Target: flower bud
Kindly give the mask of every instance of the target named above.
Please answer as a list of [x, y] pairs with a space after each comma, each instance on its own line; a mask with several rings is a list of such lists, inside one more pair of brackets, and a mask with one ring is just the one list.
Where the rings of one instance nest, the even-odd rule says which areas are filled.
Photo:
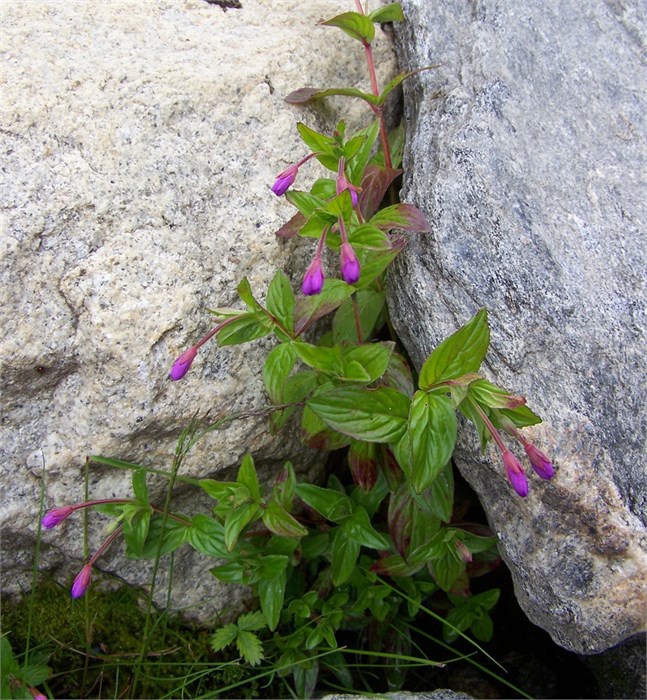
[[305, 295], [315, 295], [320, 293], [322, 289], [324, 281], [324, 276], [320, 257], [318, 256], [314, 258], [306, 272], [303, 280], [302, 289], [302, 293]]
[[341, 271], [343, 279], [349, 284], [353, 284], [357, 282], [360, 276], [360, 266], [356, 255], [352, 247], [349, 243], [343, 243], [341, 247]]
[[177, 381], [183, 378], [191, 367], [191, 365], [197, 354], [197, 350], [195, 347], [191, 347], [176, 359], [171, 369], [169, 376], [173, 381]]
[[524, 444], [524, 448], [532, 467], [537, 474], [543, 479], [550, 480], [554, 475], [554, 468], [548, 457], [532, 444], [525, 442]]
[[83, 567], [74, 580], [71, 590], [71, 596], [73, 599], [77, 599], [83, 596], [89, 587], [92, 573], [92, 565], [88, 563]]
[[528, 493], [528, 482], [526, 476], [518, 459], [509, 451], [505, 450], [502, 455], [503, 461], [507, 476], [513, 488], [519, 496], [526, 497]]
[[271, 188], [272, 192], [278, 196], [282, 196], [295, 181], [298, 171], [298, 165], [293, 165], [278, 175], [275, 182]]
[[71, 506], [66, 506], [53, 509], [43, 516], [41, 523], [43, 528], [48, 529], [54, 528], [69, 516], [75, 509]]

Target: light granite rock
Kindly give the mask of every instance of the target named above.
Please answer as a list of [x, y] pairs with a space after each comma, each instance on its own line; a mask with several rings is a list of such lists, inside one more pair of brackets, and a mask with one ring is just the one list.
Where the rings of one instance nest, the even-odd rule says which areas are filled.
[[395, 31], [402, 69], [441, 64], [405, 82], [405, 115], [408, 133], [403, 199], [425, 210], [433, 231], [427, 236], [414, 238], [389, 278], [392, 319], [418, 368], [437, 343], [467, 321], [481, 307], [488, 307], [492, 333], [487, 373], [507, 388], [523, 394], [546, 422], [526, 434], [556, 461], [557, 475], [550, 484], [531, 477], [530, 497], [522, 501], [508, 488], [496, 449], [481, 458], [473, 428], [465, 428], [456, 456], [457, 465], [480, 496], [514, 579], [517, 596], [528, 616], [564, 647], [585, 654], [602, 651], [644, 629], [647, 604], [647, 472], [645, 468], [646, 338], [645, 309], [646, 145], [645, 5], [635, 0], [620, 2], [565, 0], [484, 0], [479, 2], [403, 0], [406, 23]]
[[[261, 299], [277, 267], [285, 269], [297, 283], [312, 252], [307, 241], [279, 243], [272, 234], [292, 213], [291, 207], [268, 190], [277, 174], [305, 153], [296, 130], [296, 120], [330, 131], [343, 116], [351, 129], [366, 125], [372, 116], [361, 102], [336, 98], [318, 107], [290, 107], [282, 98], [303, 85], [368, 87], [362, 48], [336, 29], [316, 26], [317, 22], [354, 7], [345, 0], [250, 0], [226, 11], [203, 0], [172, 0], [68, 3], [15, 1], [3, 6], [3, 97], [0, 107], [2, 159], [1, 319], [2, 423], [0, 442], [0, 508], [3, 592], [17, 591], [31, 565], [41, 487], [46, 508], [82, 500], [85, 455], [97, 454], [169, 468], [178, 434], [194, 414], [252, 411], [265, 405], [260, 369], [272, 340], [231, 348], [205, 347], [186, 380], [172, 384], [167, 377], [172, 361], [211, 327], [206, 307], [238, 305], [236, 285], [246, 275]], [[231, 474], [249, 448], [267, 476], [289, 457], [303, 471], [316, 465], [320, 457], [301, 447], [297, 435], [270, 436], [265, 417], [250, 417], [200, 442], [183, 466], [183, 475]], [[79, 517], [44, 535], [41, 567], [60, 565], [62, 582], [78, 568], [83, 549]], [[176, 605], [183, 606], [218, 593], [200, 557], [186, 557], [177, 572]], [[129, 492], [127, 473], [97, 467], [90, 469], [89, 490], [92, 497], [121, 496]], [[118, 550], [98, 564], [134, 584], [147, 581], [145, 564], [126, 562]], [[390, 36], [377, 29], [376, 50], [381, 79], [388, 80], [397, 70]], [[316, 163], [310, 163], [299, 185], [322, 175]], [[100, 542], [102, 521], [90, 530], [91, 549]], [[219, 605], [198, 611], [202, 618]]]

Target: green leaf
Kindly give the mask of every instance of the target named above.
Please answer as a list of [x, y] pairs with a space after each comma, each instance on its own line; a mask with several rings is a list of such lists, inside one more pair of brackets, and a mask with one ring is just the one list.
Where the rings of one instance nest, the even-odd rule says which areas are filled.
[[391, 248], [387, 250], [372, 251], [359, 249], [356, 252], [360, 261], [360, 278], [356, 284], [356, 288], [363, 289], [374, 283], [372, 282], [383, 273], [395, 258], [404, 248], [406, 244], [406, 240], [401, 237], [392, 236], [390, 240]]
[[148, 489], [146, 481], [146, 471], [144, 468], [135, 470], [132, 474], [132, 482], [133, 490], [136, 500], [144, 505], [148, 505], [149, 502]]
[[338, 345], [332, 348], [317, 346], [303, 342], [293, 342], [292, 347], [299, 359], [309, 366], [321, 372], [339, 376], [343, 374], [341, 349]]
[[349, 233], [349, 241], [354, 249], [385, 250], [391, 250], [391, 242], [387, 234], [379, 228], [370, 224], [362, 224], [352, 229]]
[[295, 308], [295, 335], [299, 336], [303, 333], [315, 322], [324, 316], [338, 308], [354, 291], [353, 287], [338, 279], [326, 279], [321, 294], [312, 296], [302, 297], [297, 301]]
[[401, 5], [398, 3], [393, 3], [377, 9], [367, 15], [375, 23], [385, 23], [390, 22], [403, 21], [404, 17]]
[[305, 123], [297, 122], [297, 129], [303, 141], [310, 151], [314, 152], [333, 153], [334, 149], [336, 149], [338, 145], [335, 139], [315, 131], [304, 124]]
[[238, 619], [236, 624], [240, 630], [257, 631], [266, 627], [266, 621], [264, 616], [259, 610], [254, 612], [249, 612], [241, 615]]
[[263, 512], [262, 519], [266, 527], [272, 532], [280, 536], [287, 537], [302, 537], [308, 534], [307, 530], [289, 513], [276, 501], [270, 501]]
[[237, 635], [236, 644], [239, 652], [246, 662], [253, 666], [258, 665], [264, 657], [263, 646], [255, 633], [244, 630], [240, 630]]
[[367, 512], [363, 507], [357, 507], [354, 512], [351, 518], [345, 522], [342, 527], [346, 534], [361, 545], [377, 550], [389, 550], [389, 543], [387, 539], [373, 528]]
[[[29, 665], [23, 666], [22, 673], [22, 678], [26, 684], [33, 687], [41, 684], [48, 680], [51, 675], [51, 668], [44, 664], [35, 664], [30, 661]], [[28, 697], [32, 697], [31, 693]]]
[[329, 451], [343, 448], [350, 442], [350, 438], [336, 431], [330, 429], [327, 424], [305, 405], [302, 413], [301, 426], [302, 440], [310, 447], [316, 449]]
[[391, 356], [390, 361], [385, 374], [384, 379], [389, 386], [399, 391], [407, 396], [411, 397], [414, 392], [414, 384], [410, 365], [404, 357], [395, 352]]
[[144, 550], [144, 546], [147, 538], [151, 519], [151, 511], [149, 506], [141, 507], [129, 517], [125, 518], [123, 524], [123, 535], [127, 548], [127, 558], [137, 558], [141, 557]]
[[354, 387], [340, 387], [310, 398], [307, 402], [306, 406], [334, 430], [359, 440], [370, 442], [392, 443], [398, 441], [406, 429], [409, 405], [409, 398], [394, 389], [384, 387], [369, 389]]
[[360, 550], [360, 543], [350, 537], [340, 528], [336, 528], [333, 532], [332, 537], [332, 579], [333, 585], [338, 586], [346, 582], [351, 576], [356, 565]]
[[349, 497], [334, 490], [313, 485], [300, 483], [295, 486], [298, 497], [311, 508], [330, 521], [340, 523], [349, 518], [353, 511], [353, 503]]
[[384, 208], [378, 211], [370, 220], [370, 225], [386, 231], [395, 228], [413, 232], [426, 232], [431, 231], [423, 213], [413, 205], [401, 203]]
[[272, 322], [263, 312], [255, 313], [250, 312], [243, 315], [239, 318], [232, 321], [221, 329], [216, 335], [218, 344], [222, 347], [229, 345], [241, 344], [255, 340], [265, 336], [272, 332], [274, 326]]
[[485, 379], [478, 379], [469, 383], [467, 391], [470, 397], [480, 405], [499, 409], [504, 408], [513, 409], [525, 405], [525, 398], [518, 395], [514, 395], [502, 388], [497, 386]]
[[452, 517], [454, 498], [454, 489], [453, 468], [450, 460], [441, 471], [431, 485], [424, 494], [426, 501], [431, 512], [444, 522], [448, 523]]
[[253, 311], [258, 311], [262, 309], [262, 307], [253, 295], [250, 284], [247, 278], [243, 277], [237, 288], [238, 293], [242, 301]]
[[220, 522], [204, 514], [196, 514], [192, 520], [192, 527], [188, 529], [187, 536], [188, 543], [196, 550], [209, 556], [223, 559], [228, 557], [228, 553], [224, 543], [224, 527]]
[[520, 428], [538, 424], [542, 422], [542, 419], [531, 410], [531, 409], [524, 405], [514, 409], [500, 409], [501, 414], [513, 422], [516, 427]]
[[333, 217], [338, 218], [342, 218], [348, 223], [350, 220], [353, 212], [352, 199], [350, 191], [346, 189], [337, 195], [323, 206], [319, 213], [327, 213]]
[[325, 201], [306, 192], [290, 189], [284, 195], [289, 202], [298, 209], [301, 214], [307, 218], [313, 215], [315, 211], [324, 205]]
[[478, 371], [488, 349], [490, 336], [487, 320], [487, 313], [485, 309], [481, 309], [466, 325], [442, 342], [432, 353], [421, 368], [419, 379], [420, 388], [426, 390], [439, 383], [458, 378], [466, 374]]
[[311, 194], [323, 201], [327, 201], [336, 195], [336, 180], [329, 178], [318, 178], [313, 184], [311, 188]]
[[329, 20], [319, 23], [324, 26], [334, 26], [339, 28], [351, 37], [364, 43], [370, 44], [373, 40], [375, 35], [375, 29], [371, 20], [368, 16], [355, 12], [347, 12], [336, 16]]
[[395, 344], [392, 342], [377, 342], [362, 345], [358, 345], [348, 348], [344, 348], [343, 361], [345, 366], [351, 363], [356, 363], [361, 367], [368, 378], [367, 382], [373, 382], [382, 376], [385, 372], [389, 363]]
[[229, 563], [211, 568], [210, 573], [219, 580], [227, 583], [244, 584], [248, 584], [248, 576], [245, 566], [239, 561], [231, 561]]
[[474, 620], [469, 628], [475, 637], [481, 641], [488, 642], [492, 639], [493, 633], [493, 623], [491, 617], [486, 613], [482, 613], [482, 615]]
[[[163, 556], [179, 548], [185, 541], [190, 528], [171, 518], [167, 518], [164, 530], [162, 533], [162, 525], [163, 519], [161, 515], [156, 514], [151, 517], [145, 543], [138, 557], [146, 559], [153, 559], [158, 555]], [[159, 549], [160, 538], [162, 541], [161, 549]]]
[[259, 510], [257, 503], [244, 503], [229, 511], [224, 524], [224, 540], [227, 551], [231, 552], [234, 548], [241, 532], [249, 523], [257, 517]]
[[304, 87], [290, 93], [284, 100], [291, 104], [303, 104], [313, 100], [325, 97], [338, 95], [359, 98], [374, 106], [377, 102], [379, 98], [371, 93], [364, 92], [355, 88], [332, 88], [324, 89], [318, 88]]
[[289, 561], [288, 556], [280, 555], [270, 555], [262, 557], [260, 566], [257, 572], [258, 579], [257, 584], [260, 598], [261, 608], [270, 631], [276, 630], [283, 605], [286, 583], [286, 571]]
[[281, 271], [277, 271], [269, 287], [266, 301], [268, 310], [277, 320], [290, 336], [293, 332], [293, 320], [295, 301], [288, 277]]
[[244, 485], [248, 488], [252, 498], [256, 503], [260, 502], [261, 496], [259, 484], [253, 459], [250, 453], [246, 453], [243, 459], [237, 475], [237, 482]]
[[357, 186], [361, 185], [361, 181], [366, 167], [379, 132], [379, 120], [375, 119], [369, 126], [357, 132], [355, 136], [364, 138], [361, 146], [353, 157], [347, 161], [347, 171], [350, 182]]
[[296, 359], [296, 355], [290, 343], [281, 343], [270, 351], [266, 359], [263, 369], [263, 376], [265, 388], [272, 402], [276, 404], [281, 404], [285, 402], [284, 393], [285, 384], [294, 366]]
[[451, 458], [457, 436], [457, 422], [455, 412], [449, 398], [443, 395], [427, 394], [421, 390], [414, 394], [411, 404], [408, 421], [408, 428], [410, 455], [410, 461], [413, 471], [407, 475], [417, 493], [420, 493], [431, 485]]
[[391, 92], [397, 87], [406, 79], [420, 72], [439, 67], [440, 63], [419, 68], [406, 72], [401, 73], [393, 78], [383, 89], [377, 99], [377, 105], [383, 105]]
[[360, 327], [363, 340], [371, 338], [385, 305], [385, 292], [371, 289], [357, 291], [354, 304], [353, 299], [348, 299], [342, 303], [333, 318], [332, 330], [334, 343], [339, 343], [346, 341], [354, 343], [358, 342], [355, 314], [355, 302], [359, 311]]
[[211, 638], [211, 646], [214, 651], [220, 651], [230, 645], [237, 639], [239, 632], [238, 628], [235, 624], [231, 623], [225, 625], [214, 632]]

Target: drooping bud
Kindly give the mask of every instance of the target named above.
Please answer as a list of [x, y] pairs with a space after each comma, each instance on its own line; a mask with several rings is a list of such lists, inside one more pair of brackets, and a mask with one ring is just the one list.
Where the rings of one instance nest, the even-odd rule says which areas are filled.
[[277, 176], [275, 183], [271, 187], [272, 192], [278, 196], [282, 196], [295, 181], [298, 171], [298, 165], [295, 164], [291, 166]]
[[191, 365], [197, 354], [197, 349], [195, 346], [188, 349], [177, 358], [174, 363], [169, 374], [170, 380], [177, 381], [183, 378], [187, 373], [191, 366]]
[[528, 481], [521, 465], [518, 459], [509, 450], [505, 450], [502, 455], [503, 461], [507, 476], [513, 488], [519, 496], [526, 497], [528, 493]]
[[302, 285], [302, 293], [305, 295], [315, 295], [320, 293], [322, 289], [324, 281], [324, 276], [322, 267], [321, 258], [317, 255], [312, 261], [305, 274]]
[[524, 448], [532, 467], [537, 474], [543, 479], [550, 480], [554, 475], [554, 468], [551, 462], [547, 456], [532, 444], [524, 441]]
[[339, 162], [338, 175], [336, 181], [336, 194], [339, 195], [345, 190], [349, 190], [353, 208], [357, 207], [358, 199], [358, 193], [362, 189], [350, 183], [344, 174], [344, 159], [342, 158]]
[[349, 243], [343, 243], [341, 247], [341, 271], [343, 279], [349, 284], [353, 284], [358, 281], [360, 274], [360, 266], [356, 255], [352, 247]]
[[41, 523], [42, 527], [46, 529], [54, 528], [67, 518], [74, 511], [74, 507], [70, 506], [65, 506], [63, 507], [53, 509], [43, 516]]
[[74, 580], [71, 590], [71, 596], [73, 599], [77, 599], [83, 596], [87, 590], [90, 584], [92, 571], [92, 564], [88, 563], [83, 567]]

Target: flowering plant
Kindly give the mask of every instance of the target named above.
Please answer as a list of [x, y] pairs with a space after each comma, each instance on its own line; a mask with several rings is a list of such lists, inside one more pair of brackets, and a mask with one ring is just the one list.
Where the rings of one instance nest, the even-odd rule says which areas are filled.
[[[216, 326], [175, 360], [169, 376], [179, 382], [189, 371], [203, 345], [213, 337], [220, 346], [250, 342], [273, 333], [278, 342], [268, 354], [263, 370], [271, 429], [277, 432], [297, 415], [305, 444], [323, 450], [346, 449], [346, 456], [325, 486], [301, 483], [293, 466], [288, 462], [267, 490], [260, 485], [252, 454], [244, 457], [235, 481], [190, 480], [215, 500], [211, 513], [183, 515], [150, 503], [145, 469], [132, 464], [134, 498], [85, 503], [53, 509], [41, 520], [44, 528], [53, 528], [80, 508], [93, 507], [116, 519], [111, 535], [78, 574], [71, 590], [75, 599], [87, 592], [94, 562], [116, 536], [124, 536], [129, 558], [159, 558], [185, 544], [220, 561], [210, 573], [223, 582], [250, 585], [261, 607], [214, 632], [213, 646], [217, 651], [233, 644], [251, 666], [271, 658], [280, 675], [291, 675], [297, 695], [310, 697], [322, 669], [332, 673], [347, 688], [353, 683], [337, 637], [342, 631], [364, 630], [371, 651], [406, 653], [412, 644], [409, 625], [427, 598], [445, 594], [445, 637], [449, 641], [470, 630], [477, 639], [489, 640], [493, 628], [488, 612], [498, 599], [498, 590], [471, 596], [470, 580], [497, 565], [496, 539], [485, 527], [465, 522], [454, 507], [454, 484], [451, 459], [458, 434], [457, 411], [475, 425], [483, 449], [491, 439], [500, 450], [505, 474], [515, 493], [526, 498], [529, 483], [520, 461], [510, 450], [503, 436], [521, 443], [535, 472], [545, 480], [554, 476], [550, 460], [524, 438], [519, 429], [540, 422], [522, 397], [500, 388], [479, 373], [490, 342], [487, 314], [483, 308], [433, 351], [416, 376], [389, 330], [384, 283], [385, 270], [406, 244], [406, 236], [430, 230], [422, 213], [410, 203], [383, 203], [400, 173], [404, 130], [388, 132], [383, 108], [389, 95], [410, 74], [401, 74], [379, 91], [371, 48], [376, 24], [403, 19], [397, 2], [367, 14], [357, 1], [357, 11], [341, 14], [321, 24], [337, 27], [361, 44], [367, 59], [371, 90], [301, 88], [286, 98], [292, 105], [337, 94], [364, 99], [376, 116], [371, 125], [350, 135], [341, 121], [330, 136], [296, 124], [307, 153], [278, 175], [270, 190], [297, 210], [276, 234], [281, 238], [300, 236], [317, 240], [314, 253], [296, 294], [284, 272], [277, 271], [262, 302], [244, 278], [237, 288], [243, 309], [215, 308]], [[192, 424], [181, 437], [171, 476], [170, 492], [185, 454], [209, 427]], [[295, 189], [300, 170], [315, 159], [331, 174], [316, 180], [308, 192]], [[339, 278], [328, 275], [326, 250], [339, 256]], [[310, 330], [326, 316], [330, 330], [313, 343]], [[401, 669], [388, 669], [390, 684], [401, 685]]]

